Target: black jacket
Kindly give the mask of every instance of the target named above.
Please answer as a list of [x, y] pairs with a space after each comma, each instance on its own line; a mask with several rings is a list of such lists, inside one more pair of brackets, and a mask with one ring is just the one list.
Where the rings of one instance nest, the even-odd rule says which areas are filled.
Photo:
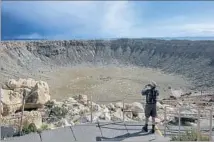
[[147, 90], [142, 90], [141, 94], [144, 96], [146, 96], [146, 103], [149, 104], [156, 104], [157, 100], [157, 96], [159, 96], [159, 91], [155, 89], [145, 89]]

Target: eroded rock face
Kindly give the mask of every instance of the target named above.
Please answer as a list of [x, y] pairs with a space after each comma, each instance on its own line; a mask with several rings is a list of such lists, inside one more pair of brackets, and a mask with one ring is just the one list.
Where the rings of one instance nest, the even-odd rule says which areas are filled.
[[43, 106], [44, 104], [50, 100], [49, 87], [47, 83], [43, 81], [38, 81], [40, 82], [37, 82], [35, 86], [29, 94], [27, 94], [26, 99], [26, 103], [25, 108], [29, 109], [30, 108], [39, 108]]
[[19, 92], [15, 92], [11, 90], [9, 90], [1, 89], [1, 101], [3, 109], [2, 110], [2, 115], [5, 116], [15, 112], [15, 111], [20, 110], [21, 106], [22, 106], [22, 102], [23, 98], [22, 94], [18, 93]]
[[12, 90], [16, 89], [17, 88], [27, 88], [32, 89], [36, 84], [38, 82], [30, 78], [26, 79], [23, 79], [21, 78], [17, 81], [13, 79], [10, 79], [7, 83], [6, 85], [8, 85], [6, 86]]
[[44, 104], [50, 100], [49, 87], [47, 83], [42, 81], [36, 81], [32, 79], [28, 78], [30, 79], [20, 79], [17, 81], [13, 79], [10, 80], [4, 85], [8, 87], [3, 87], [6, 89], [1, 89], [1, 101], [3, 108], [2, 115], [5, 116], [20, 110], [22, 106], [23, 102], [23, 98], [25, 95], [25, 109], [36, 109], [44, 106]]
[[[40, 128], [42, 124], [42, 116], [40, 112], [36, 111], [32, 111], [28, 112], [29, 111], [24, 111], [23, 116], [23, 125], [24, 127], [28, 127], [29, 125], [33, 123], [34, 125], [35, 123], [36, 128]], [[5, 125], [9, 125], [13, 126], [17, 128], [19, 128], [20, 124], [21, 112], [20, 113], [16, 113], [14, 116], [10, 116], [2, 117], [1, 122], [1, 124]]]

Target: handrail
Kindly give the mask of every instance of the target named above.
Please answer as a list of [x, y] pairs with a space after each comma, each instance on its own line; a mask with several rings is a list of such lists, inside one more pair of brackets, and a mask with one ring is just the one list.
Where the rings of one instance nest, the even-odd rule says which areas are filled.
[[[164, 127], [163, 132], [164, 130], [164, 136], [166, 136], [167, 128], [167, 119], [166, 114], [170, 114], [175, 117], [176, 116], [178, 116], [179, 120], [179, 124], [178, 125], [179, 129], [178, 133], [180, 137], [181, 131], [181, 118], [185, 116], [187, 118], [188, 116], [192, 116], [188, 118], [195, 118], [198, 120], [206, 118], [207, 120], [207, 117], [203, 117], [203, 115], [209, 115], [205, 111], [201, 112], [200, 113], [199, 107], [191, 107], [179, 106], [174, 110], [178, 110], [178, 113], [173, 112], [169, 111], [167, 111], [167, 105], [165, 105], [164, 108], [164, 120], [163, 118], [164, 123]], [[212, 137], [212, 128], [213, 130], [212, 123], [213, 119], [214, 121], [213, 114], [213, 107], [214, 102], [198, 101], [197, 100], [197, 104], [200, 103], [209, 103], [212, 105], [208, 108], [206, 108], [203, 110], [209, 111], [209, 113], [210, 119], [209, 117], [210, 122], [209, 135], [210, 141]], [[126, 110], [125, 107], [125, 101], [131, 99], [125, 98], [124, 99], [111, 101], [96, 101], [99, 102], [111, 102], [109, 103], [116, 102], [120, 102], [123, 104], [122, 109], [123, 117], [122, 122], [125, 122], [125, 112], [133, 112], [133, 110]], [[186, 109], [189, 108], [194, 108], [198, 110], [198, 113], [191, 113], [185, 114], [181, 112], [182, 109]], [[92, 108], [92, 103], [93, 101], [91, 96], [90, 101], [91, 103], [88, 103], [88, 106], [91, 108], [89, 114], [90, 112], [91, 118], [91, 123], [93, 123]], [[162, 100], [158, 99], [157, 101], [165, 102], [169, 102], [173, 103], [174, 102], [179, 102], [176, 100]], [[197, 131], [201, 131], [200, 124], [199, 120], [198, 122]], [[7, 119], [19, 119], [22, 117], [20, 116], [13, 116], [17, 118], [13, 118], [13, 117]], [[55, 118], [59, 118], [57, 117], [42, 117], [42, 119]], [[194, 102], [196, 101], [192, 101], [186, 100], [188, 101], [182, 101], [182, 103], [189, 102]], [[140, 100], [142, 101], [146, 99], [132, 99], [135, 100]], [[139, 113], [144, 113], [144, 111], [136, 111]], [[16, 104], [20, 104], [22, 103], [18, 103]], [[26, 104], [28, 104], [27, 102]], [[144, 105], [144, 102], [143, 103]], [[21, 125], [20, 126], [21, 128]]]

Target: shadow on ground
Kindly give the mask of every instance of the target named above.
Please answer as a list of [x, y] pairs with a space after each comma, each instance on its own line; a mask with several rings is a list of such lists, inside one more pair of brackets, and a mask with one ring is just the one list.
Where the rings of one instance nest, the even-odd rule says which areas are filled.
[[[107, 137], [103, 136], [103, 133], [102, 136], [98, 136], [96, 137], [96, 141], [122, 141], [128, 138], [134, 137], [147, 136], [153, 133], [149, 132], [146, 132], [142, 130], [135, 132], [131, 133], [127, 131], [130, 130], [130, 129], [124, 128], [126, 129], [121, 129], [109, 127], [104, 125], [105, 126], [98, 126], [100, 125], [96, 126], [100, 128], [100, 132], [101, 130], [101, 128], [109, 129], [114, 130], [126, 130], [127, 132], [127, 133], [113, 137]], [[114, 123], [114, 125], [120, 125], [122, 124]], [[140, 130], [138, 129], [132, 129], [133, 130]]]

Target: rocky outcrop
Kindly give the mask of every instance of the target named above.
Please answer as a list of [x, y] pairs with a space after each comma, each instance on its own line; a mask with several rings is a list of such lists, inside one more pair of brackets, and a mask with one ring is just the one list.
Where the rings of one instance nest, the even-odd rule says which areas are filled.
[[11, 79], [5, 84], [8, 88], [12, 90], [20, 88], [24, 88], [33, 89], [35, 86], [37, 82], [37, 81], [34, 80], [30, 78], [26, 79], [24, 79], [20, 78], [20, 79], [16, 81], [15, 79]]
[[143, 105], [142, 104], [138, 102], [135, 102], [131, 104], [131, 108], [130, 109], [132, 112], [134, 116], [138, 116], [139, 113], [143, 113], [144, 111]]
[[[23, 127], [27, 127], [31, 124], [33, 124], [38, 128], [40, 128], [42, 124], [42, 116], [40, 112], [36, 111], [29, 111], [31, 112], [25, 111], [23, 114], [23, 122], [22, 120]], [[4, 117], [2, 117], [1, 122], [2, 125], [10, 126], [14, 126], [17, 130], [20, 126], [21, 112], [17, 113], [16, 114]]]
[[87, 95], [79, 95], [78, 98], [78, 102], [82, 104], [87, 105], [88, 103], [88, 99]]
[[43, 106], [44, 104], [50, 100], [49, 87], [47, 83], [43, 81], [38, 81], [33, 89], [27, 93], [29, 94], [26, 94], [26, 102], [25, 107], [26, 109], [33, 108], [39, 108]]
[[177, 90], [171, 89], [170, 99], [171, 97], [171, 99], [175, 99], [176, 101], [176, 99], [181, 97], [184, 93], [182, 90]]
[[2, 108], [3, 112], [2, 110], [2, 115], [5, 116], [15, 112], [15, 111], [20, 110], [20, 109], [22, 105], [23, 95], [17, 92], [12, 91], [14, 90], [9, 90], [1, 89], [1, 98]]
[[[24, 111], [23, 120], [23, 124], [26, 128], [31, 124], [35, 125], [38, 129], [42, 124], [42, 118], [44, 118], [43, 122], [47, 123], [49, 125], [53, 125], [53, 127], [57, 127], [73, 125], [80, 123], [84, 123], [100, 121], [144, 121], [145, 117], [144, 110], [144, 105], [138, 102], [129, 103], [116, 102], [118, 103], [103, 104], [101, 105], [91, 101], [86, 95], [78, 95], [74, 97], [71, 97], [61, 102], [57, 102], [56, 100], [50, 100], [49, 90], [48, 83], [41, 81], [36, 81], [32, 79], [19, 79], [18, 81], [14, 80], [11, 80], [5, 84], [4, 89], [1, 89], [1, 93], [2, 97], [1, 103], [3, 107], [2, 114], [3, 114], [1, 124], [12, 125], [8, 123], [13, 123], [17, 128], [20, 124], [20, 118], [21, 112], [16, 112], [22, 108], [22, 101], [24, 97], [26, 103], [25, 108], [26, 110], [33, 109], [37, 109], [37, 111]], [[181, 119], [182, 123], [191, 122], [191, 123], [196, 121], [195, 116], [191, 115], [191, 113], [197, 113], [196, 105], [192, 104], [186, 104], [179, 98], [183, 97], [176, 96], [177, 102], [178, 103], [174, 103], [174, 101], [168, 101], [168, 105], [163, 99], [161, 102], [157, 102], [157, 107], [158, 115], [156, 119], [156, 123], [160, 123], [164, 122], [164, 108], [168, 109], [167, 110], [166, 114], [174, 113], [178, 113], [178, 107], [183, 106], [190, 107], [190, 109], [181, 111]], [[166, 122], [172, 122], [177, 123], [178, 119], [177, 115], [166, 115]]]
[[1, 88], [1, 101], [3, 108], [2, 115], [5, 116], [20, 110], [22, 106], [23, 102], [24, 99], [25, 101], [25, 109], [35, 109], [43, 107], [45, 103], [49, 101], [50, 100], [49, 87], [47, 83], [42, 81], [36, 81], [32, 79], [28, 78], [30, 79], [20, 79], [17, 81], [13, 79], [9, 80], [4, 86], [2, 90]]

